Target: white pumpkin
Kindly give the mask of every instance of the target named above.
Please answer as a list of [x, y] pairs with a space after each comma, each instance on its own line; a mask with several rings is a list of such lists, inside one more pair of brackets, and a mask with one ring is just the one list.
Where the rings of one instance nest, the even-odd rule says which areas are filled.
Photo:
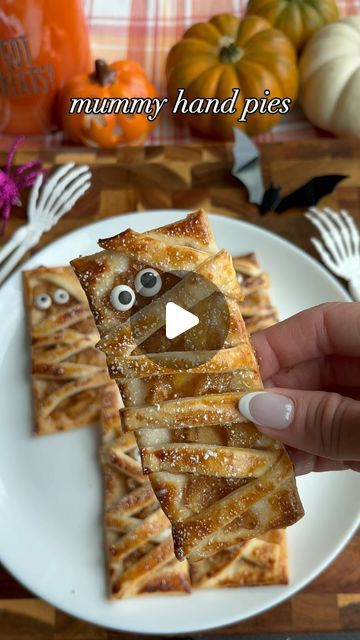
[[324, 27], [317, 32], [307, 44], [300, 60], [300, 101], [307, 117], [313, 124], [338, 136], [348, 136], [360, 137], [360, 16], [352, 16]]

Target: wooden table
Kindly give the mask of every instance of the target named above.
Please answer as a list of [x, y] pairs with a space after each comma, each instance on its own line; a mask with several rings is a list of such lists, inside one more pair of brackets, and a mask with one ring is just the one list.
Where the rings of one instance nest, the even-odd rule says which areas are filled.
[[[290, 240], [316, 257], [309, 240], [312, 228], [302, 215], [302, 210], [293, 210], [280, 215], [273, 213], [261, 217], [256, 207], [248, 204], [246, 191], [230, 172], [232, 162], [231, 145], [206, 144], [200, 145], [137, 148], [122, 148], [115, 152], [64, 148], [34, 152], [20, 150], [16, 158], [17, 164], [38, 156], [47, 168], [72, 160], [90, 165], [93, 173], [93, 188], [59, 224], [41, 240], [38, 248], [69, 231], [92, 221], [124, 212], [148, 210], [158, 208], [178, 208], [192, 210], [200, 206], [210, 211], [253, 222]], [[200, 637], [217, 637], [236, 638], [245, 633], [254, 634], [283, 633], [287, 635], [300, 632], [360, 630], [360, 534], [358, 534], [330, 567], [303, 591], [284, 603], [264, 614], [223, 630], [204, 633]], [[301, 143], [295, 142], [270, 144], [262, 146], [262, 164], [265, 180], [282, 185], [284, 194], [295, 188], [312, 176], [328, 173], [346, 174], [350, 177], [338, 186], [335, 192], [320, 203], [349, 209], [360, 224], [360, 145], [356, 142], [328, 140], [312, 140]], [[4, 570], [0, 570], [0, 637], [9, 640], [73, 640], [122, 639], [134, 637], [126, 633], [111, 632], [74, 619], [31, 595]], [[24, 206], [13, 210], [6, 238], [25, 221], [25, 197]], [[153, 214], [149, 211], [149, 228], [156, 223]], [[4, 164], [5, 156], [2, 152], [0, 156], [0, 165]]]

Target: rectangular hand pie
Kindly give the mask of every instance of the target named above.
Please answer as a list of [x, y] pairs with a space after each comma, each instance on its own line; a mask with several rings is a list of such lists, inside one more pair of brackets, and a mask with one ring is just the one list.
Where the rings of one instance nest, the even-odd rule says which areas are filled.
[[23, 273], [25, 301], [31, 338], [32, 382], [36, 433], [42, 435], [98, 423], [100, 415], [99, 388], [109, 382], [105, 356], [93, 347], [99, 341], [99, 335], [82, 288], [70, 267], [47, 268], [43, 267]]
[[[192, 562], [211, 556], [217, 552], [275, 529], [293, 524], [304, 514], [296, 488], [292, 464], [282, 444], [263, 435], [238, 412], [238, 402], [244, 393], [263, 388], [257, 364], [239, 307], [243, 296], [229, 253], [218, 250], [205, 213], [199, 211], [176, 223], [145, 233], [127, 230], [112, 238], [99, 241], [102, 251], [94, 255], [73, 260], [72, 264], [87, 295], [101, 338], [98, 347], [105, 353], [110, 374], [118, 383], [126, 407], [121, 413], [123, 425], [127, 432], [135, 432], [144, 471], [149, 477], [156, 495], [172, 526], [175, 553], [178, 559], [188, 558]], [[168, 338], [166, 326], [167, 306], [171, 302], [202, 319], [197, 326], [173, 339]]]
[[114, 381], [102, 390], [102, 440], [101, 457], [103, 466], [105, 493], [105, 542], [107, 555], [108, 589], [110, 598], [121, 598], [147, 594], [159, 594], [190, 593], [191, 588], [188, 564], [184, 562], [180, 563], [175, 559], [170, 523], [160, 507], [149, 480], [142, 472], [139, 450], [133, 433], [122, 433], [119, 411], [121, 405], [120, 394]]

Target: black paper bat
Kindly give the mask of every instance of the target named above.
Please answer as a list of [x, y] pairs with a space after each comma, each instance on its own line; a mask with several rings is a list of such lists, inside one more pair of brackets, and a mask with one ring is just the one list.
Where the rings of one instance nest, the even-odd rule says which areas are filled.
[[281, 188], [276, 186], [272, 182], [265, 192], [262, 202], [260, 206], [260, 211], [263, 215], [269, 211], [273, 211], [280, 213], [292, 208], [315, 206], [321, 198], [331, 193], [335, 188], [338, 183], [349, 176], [333, 174], [335, 175], [328, 175], [318, 176], [311, 179], [299, 188], [282, 198], [280, 195]]

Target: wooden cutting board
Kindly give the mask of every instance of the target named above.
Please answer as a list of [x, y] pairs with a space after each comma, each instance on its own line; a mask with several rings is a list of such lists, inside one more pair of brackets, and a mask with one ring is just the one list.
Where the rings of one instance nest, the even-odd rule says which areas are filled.
[[[175, 145], [164, 147], [141, 147], [123, 148], [114, 152], [64, 148], [48, 150], [21, 150], [15, 159], [18, 164], [38, 156], [47, 168], [70, 161], [90, 164], [93, 175], [93, 188], [57, 226], [42, 239], [37, 249], [63, 234], [95, 220], [122, 213], [160, 208], [176, 208], [192, 210], [201, 206], [210, 211], [253, 222], [290, 240], [317, 258], [309, 239], [314, 230], [302, 215], [303, 209], [292, 210], [280, 215], [273, 213], [261, 217], [256, 207], [248, 204], [246, 191], [236, 178], [231, 176], [232, 154], [230, 145], [206, 143], [200, 145]], [[200, 634], [200, 637], [219, 637], [236, 638], [245, 633], [259, 634], [308, 632], [360, 630], [360, 534], [357, 534], [333, 564], [317, 579], [303, 591], [284, 603], [264, 614], [226, 629]], [[337, 187], [334, 193], [321, 201], [322, 205], [347, 208], [355, 217], [360, 226], [360, 145], [356, 142], [324, 139], [263, 145], [261, 149], [263, 174], [267, 184], [271, 180], [282, 187], [284, 195], [313, 176], [329, 173], [345, 174], [350, 176]], [[5, 571], [0, 569], [0, 637], [9, 640], [71, 640], [124, 639], [136, 637], [125, 633], [114, 633], [75, 619], [32, 596]], [[24, 207], [14, 209], [4, 241], [24, 222], [26, 201], [24, 196]], [[153, 214], [149, 211], [149, 227], [156, 225]], [[4, 165], [6, 155], [0, 152], [0, 165]]]

